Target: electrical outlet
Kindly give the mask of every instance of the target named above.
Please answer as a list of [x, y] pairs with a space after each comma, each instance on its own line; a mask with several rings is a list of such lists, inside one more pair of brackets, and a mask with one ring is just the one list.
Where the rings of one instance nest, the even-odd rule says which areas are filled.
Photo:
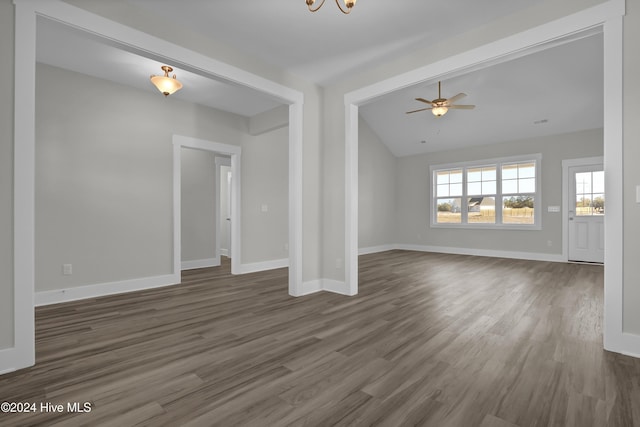
[[72, 275], [72, 264], [63, 264], [62, 269], [63, 276], [64, 275]]

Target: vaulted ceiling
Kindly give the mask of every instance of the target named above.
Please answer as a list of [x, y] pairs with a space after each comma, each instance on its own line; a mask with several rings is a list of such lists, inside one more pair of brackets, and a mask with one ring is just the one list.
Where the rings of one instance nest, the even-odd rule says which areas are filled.
[[[495, 20], [521, 10], [540, 0], [485, 0], [481, 2], [416, 0], [358, 2], [350, 15], [343, 15], [331, 0], [318, 12], [310, 14], [303, 1], [279, 0], [252, 2], [185, 0], [179, 2], [163, 0], [125, 0], [122, 6], [137, 8], [152, 17], [178, 25], [320, 85], [330, 85], [344, 77], [408, 54], [417, 48], [486, 25]], [[478, 105], [474, 110], [457, 110], [437, 119], [428, 112], [406, 115], [405, 111], [421, 108], [415, 97], [431, 99], [437, 96], [437, 82], [431, 82], [395, 92], [361, 108], [361, 115], [396, 156], [458, 148], [471, 144], [482, 144], [602, 127], [602, 37], [596, 34], [526, 56], [462, 75], [443, 77], [443, 95], [448, 97], [462, 91], [469, 95], [460, 102]], [[159, 62], [117, 48], [103, 41], [57, 23], [42, 19], [38, 21], [37, 61], [155, 92], [148, 75], [161, 73]], [[176, 68], [185, 88], [171, 96], [249, 117], [278, 106], [277, 102], [255, 91], [221, 82]]]

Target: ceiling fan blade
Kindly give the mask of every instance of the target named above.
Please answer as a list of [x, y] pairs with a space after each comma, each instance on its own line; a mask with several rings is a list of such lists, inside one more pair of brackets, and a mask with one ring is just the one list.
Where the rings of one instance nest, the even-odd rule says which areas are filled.
[[424, 111], [428, 110], [432, 110], [432, 109], [430, 106], [429, 108], [425, 108], [411, 111], [406, 112], [406, 114], [410, 114], [412, 113]]
[[428, 104], [432, 104], [432, 101], [427, 100], [423, 98], [414, 98], [418, 101], [423, 102]]
[[474, 109], [475, 107], [475, 105], [448, 105], [450, 106], [446, 106], [450, 109]]
[[466, 96], [468, 96], [464, 93], [458, 93], [458, 94], [450, 98], [445, 101], [449, 104], [453, 104], [456, 101]]

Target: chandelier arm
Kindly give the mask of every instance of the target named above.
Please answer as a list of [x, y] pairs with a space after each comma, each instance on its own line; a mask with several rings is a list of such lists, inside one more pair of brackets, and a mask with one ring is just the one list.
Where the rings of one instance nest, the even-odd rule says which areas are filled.
[[[335, 0], [336, 3], [338, 7], [343, 14], [349, 14], [351, 10], [350, 8], [346, 8], [348, 9], [345, 11], [340, 4], [339, 0]], [[324, 2], [324, 0], [323, 0], [323, 4]], [[318, 8], [319, 10], [319, 7]]]
[[307, 2], [308, 7], [309, 11], [314, 12], [318, 11], [323, 5], [325, 1], [326, 0], [321, 0], [321, 1], [318, 6], [314, 9], [312, 7], [312, 3]]

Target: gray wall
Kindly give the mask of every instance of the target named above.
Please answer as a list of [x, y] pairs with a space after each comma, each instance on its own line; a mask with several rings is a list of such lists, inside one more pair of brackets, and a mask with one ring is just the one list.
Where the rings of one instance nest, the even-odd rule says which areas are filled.
[[[288, 126], [255, 136], [246, 135], [242, 145], [242, 167], [241, 171], [242, 195], [242, 264], [288, 258], [288, 251], [284, 248], [288, 241]], [[263, 205], [266, 205], [267, 211], [263, 213]]]
[[14, 327], [13, 314], [13, 116], [13, 109], [14, 93], [13, 86], [14, 66], [13, 62], [14, 42], [14, 9], [12, 3], [8, 0], [1, 0], [0, 5], [0, 58], [3, 58], [0, 62], [0, 97], [0, 349], [13, 347], [13, 331]]
[[[180, 134], [243, 147], [243, 204], [249, 204], [252, 197], [269, 194], [264, 187], [274, 184], [268, 172], [273, 162], [262, 162], [271, 155], [280, 158], [288, 143], [286, 128], [255, 137], [247, 134], [247, 118], [161, 96], [153, 91], [139, 91], [107, 81], [45, 65], [37, 64], [36, 155], [36, 290], [40, 291], [168, 274], [172, 272], [172, 134]], [[249, 249], [243, 262], [254, 262], [274, 259], [273, 251], [262, 243], [263, 234], [256, 234], [250, 214], [243, 226], [243, 245]], [[287, 207], [286, 193], [268, 200], [271, 214], [278, 215]], [[277, 188], [286, 187], [288, 169], [275, 159]], [[63, 276], [61, 268], [64, 263], [73, 264], [73, 276]], [[282, 234], [282, 228], [271, 224], [268, 229]], [[286, 213], [278, 221], [287, 221]]]
[[[468, 149], [399, 158], [398, 163], [397, 197], [398, 201], [398, 239], [397, 243], [476, 249], [554, 254], [560, 254], [562, 250], [562, 213], [547, 213], [547, 206], [552, 205], [562, 206], [562, 159], [599, 156], [603, 155], [603, 134], [601, 129], [588, 131], [470, 148]], [[542, 230], [483, 230], [430, 228], [430, 210], [429, 189], [431, 184], [430, 165], [479, 160], [536, 153], [541, 153], [542, 200], [535, 212], [542, 214]], [[552, 241], [552, 247], [547, 246], [547, 241]]]
[[358, 240], [359, 248], [365, 248], [396, 243], [396, 187], [397, 159], [387, 148], [364, 120], [359, 119], [359, 205]]
[[323, 115], [322, 111], [323, 89], [312, 83], [291, 74], [282, 68], [236, 50], [222, 40], [212, 40], [194, 32], [190, 28], [178, 25], [169, 19], [153, 16], [125, 0], [96, 1], [76, 0], [65, 0], [65, 2], [99, 15], [203, 54], [299, 91], [304, 95], [303, 113], [304, 117], [303, 140], [303, 207], [303, 239], [302, 243], [303, 263], [303, 282], [322, 278], [322, 242], [323, 238], [322, 215], [322, 163], [323, 157], [322, 132]]
[[207, 151], [192, 149], [183, 147], [181, 153], [181, 261], [211, 260], [216, 257], [215, 238], [216, 203], [215, 198], [217, 181], [216, 176], [215, 153]]

